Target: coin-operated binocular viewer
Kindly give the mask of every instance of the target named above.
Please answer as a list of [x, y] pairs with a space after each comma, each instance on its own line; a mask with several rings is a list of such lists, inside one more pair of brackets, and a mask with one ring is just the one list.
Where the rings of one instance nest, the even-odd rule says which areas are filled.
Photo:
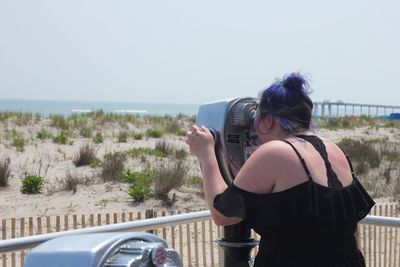
[[60, 237], [46, 242], [33, 249], [27, 256], [24, 267], [127, 267], [179, 267], [183, 266], [182, 262], [178, 254], [173, 250], [168, 248], [166, 242], [162, 239], [154, 235], [145, 233], [99, 233], [95, 234], [83, 234]]
[[[219, 167], [225, 182], [229, 185], [233, 180], [241, 167], [253, 152], [259, 145], [258, 138], [253, 126], [258, 102], [256, 98], [245, 97], [247, 98], [238, 98], [205, 104], [200, 106], [196, 119], [197, 126], [206, 126], [211, 132], [215, 140], [215, 151]], [[235, 225], [225, 226], [223, 237], [219, 242], [220, 246], [224, 249], [224, 266], [229, 267], [236, 267], [249, 266], [253, 263], [249, 253], [259, 242], [251, 238], [251, 229], [243, 222]]]

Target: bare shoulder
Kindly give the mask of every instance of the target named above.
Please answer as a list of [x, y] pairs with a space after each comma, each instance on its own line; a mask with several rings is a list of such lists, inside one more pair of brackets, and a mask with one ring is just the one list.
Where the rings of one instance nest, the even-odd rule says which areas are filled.
[[286, 142], [275, 140], [277, 141], [270, 141], [264, 144], [257, 149], [245, 163], [239, 172], [235, 179], [235, 185], [245, 190], [256, 193], [268, 193], [272, 192], [275, 185], [276, 180], [281, 177], [287, 175], [286, 171], [293, 163], [298, 164], [298, 160], [293, 152], [293, 150]]

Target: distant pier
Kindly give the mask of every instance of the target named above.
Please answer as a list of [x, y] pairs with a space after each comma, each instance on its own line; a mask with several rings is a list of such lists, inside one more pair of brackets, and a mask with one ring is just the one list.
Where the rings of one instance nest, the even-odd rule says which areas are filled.
[[346, 103], [341, 101], [333, 102], [326, 100], [322, 102], [314, 102], [313, 115], [317, 117], [325, 117], [332, 118], [330, 117], [353, 116], [359, 116], [363, 115], [368, 116], [379, 116], [388, 115], [391, 113], [400, 113], [400, 106], [384, 105], [367, 104], [353, 103]]

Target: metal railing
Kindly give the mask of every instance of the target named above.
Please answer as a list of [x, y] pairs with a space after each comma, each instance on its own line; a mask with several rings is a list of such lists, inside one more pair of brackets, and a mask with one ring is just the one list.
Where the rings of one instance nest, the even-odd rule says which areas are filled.
[[400, 218], [389, 217], [383, 216], [375, 216], [369, 215], [359, 222], [359, 223], [367, 225], [379, 226], [390, 227], [400, 228]]
[[[180, 225], [207, 221], [211, 219], [210, 211], [206, 210], [207, 211], [202, 211], [183, 214], [173, 215], [136, 221], [113, 224], [112, 225], [98, 226], [89, 228], [72, 230], [61, 232], [42, 234], [33, 236], [9, 239], [0, 241], [0, 253], [3, 253], [16, 251], [34, 247], [51, 239], [63, 236], [73, 235], [87, 233], [112, 232], [125, 231], [144, 231], [159, 228], [175, 226]], [[367, 217], [360, 221], [360, 225], [370, 227], [380, 226], [387, 227], [400, 228], [400, 218], [368, 215]], [[357, 236], [361, 239], [370, 238], [369, 236], [362, 232]], [[369, 245], [366, 241], [362, 240], [364, 246]], [[396, 256], [394, 256], [396, 262]]]
[[211, 214], [209, 210], [202, 211], [168, 216], [123, 223], [93, 227], [89, 228], [72, 230], [61, 232], [37, 235], [38, 236], [31, 236], [5, 240], [0, 241], [0, 253], [35, 247], [36, 246], [51, 239], [59, 237], [80, 234], [96, 233], [105, 232], [114, 232], [137, 231], [142, 231], [181, 224], [198, 222], [211, 219]]

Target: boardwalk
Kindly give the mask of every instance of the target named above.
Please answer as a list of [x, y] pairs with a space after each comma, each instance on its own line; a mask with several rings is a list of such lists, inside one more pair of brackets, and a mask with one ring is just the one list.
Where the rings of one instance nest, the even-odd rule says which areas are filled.
[[331, 102], [326, 100], [322, 102], [314, 102], [313, 115], [317, 117], [330, 117], [349, 116], [353, 115], [358, 116], [362, 115], [371, 116], [375, 116], [388, 115], [391, 113], [400, 113], [400, 106], [384, 105], [367, 104], [355, 103], [346, 103], [341, 101]]

